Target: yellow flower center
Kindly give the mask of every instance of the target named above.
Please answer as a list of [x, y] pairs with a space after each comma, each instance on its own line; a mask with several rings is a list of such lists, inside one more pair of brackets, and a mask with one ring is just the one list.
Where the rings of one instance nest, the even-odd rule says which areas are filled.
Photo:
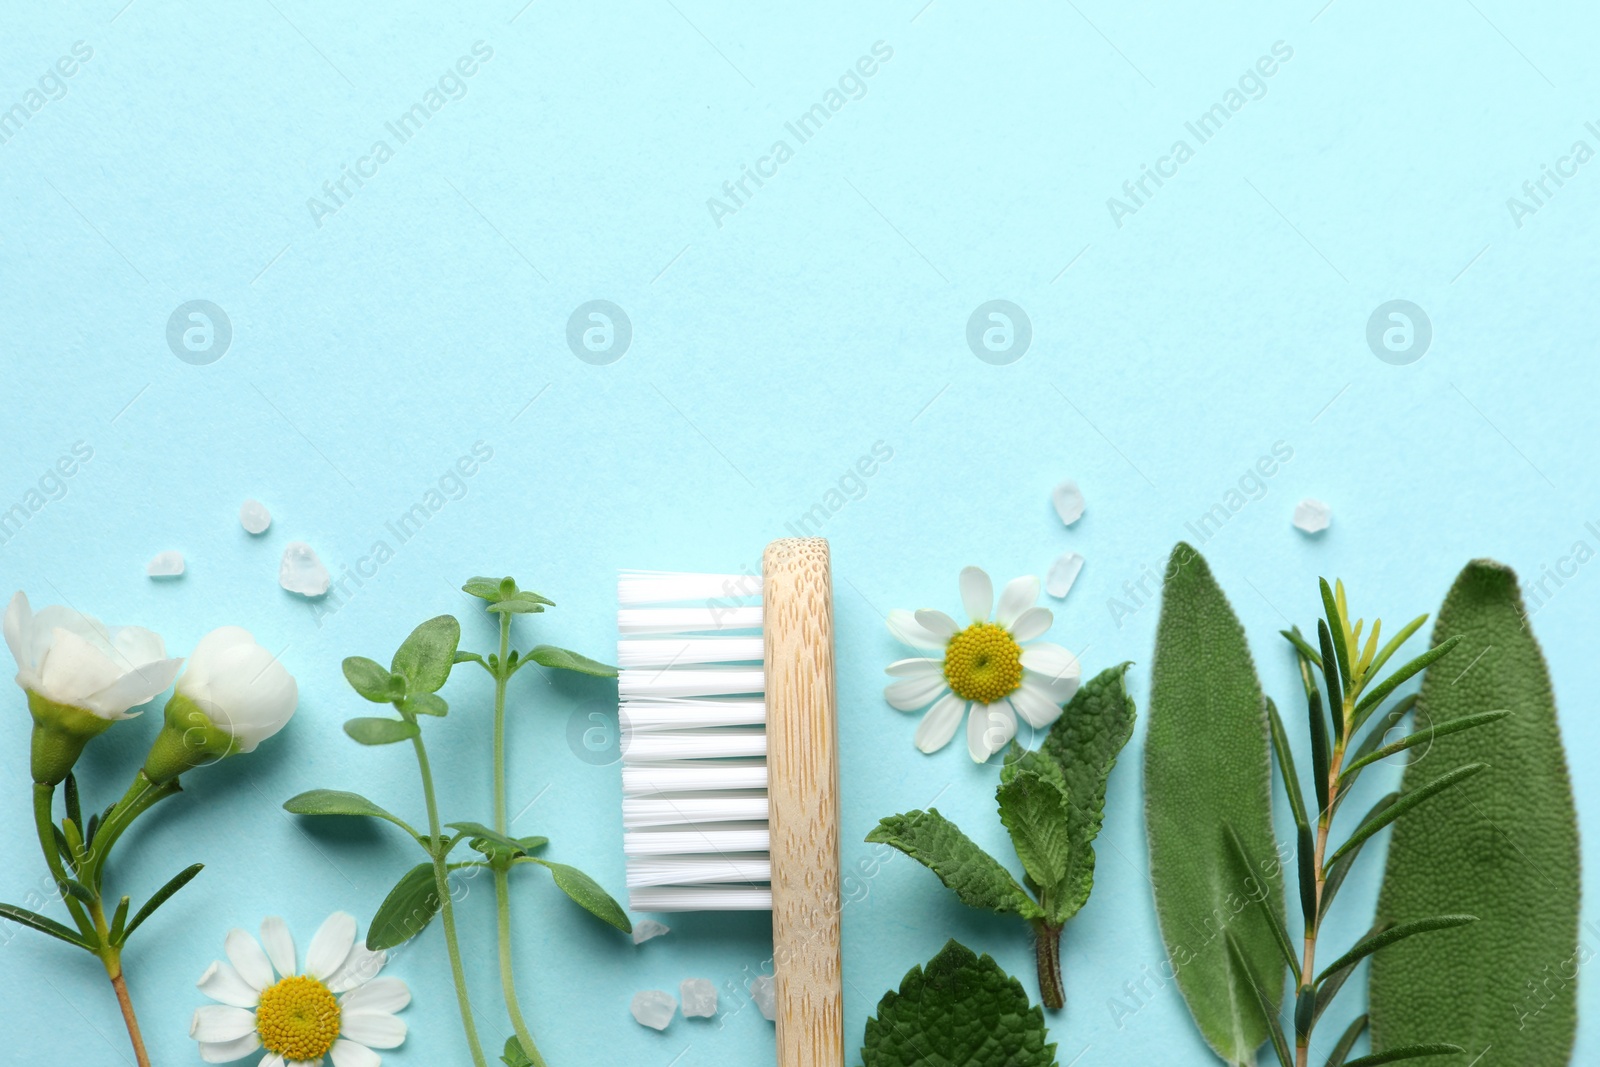
[[285, 977], [262, 992], [257, 1010], [257, 1030], [263, 1046], [291, 1061], [315, 1061], [326, 1055], [339, 1035], [341, 1023], [341, 1011], [335, 996], [319, 981], [307, 976]]
[[946, 647], [943, 672], [953, 692], [961, 698], [985, 704], [992, 704], [1018, 689], [1022, 680], [1021, 647], [1008, 631], [994, 623], [980, 622], [973, 624], [950, 639]]

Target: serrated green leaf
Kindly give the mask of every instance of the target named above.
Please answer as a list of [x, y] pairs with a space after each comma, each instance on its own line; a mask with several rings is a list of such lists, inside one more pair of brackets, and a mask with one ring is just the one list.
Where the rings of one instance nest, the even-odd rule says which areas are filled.
[[139, 926], [163, 904], [201, 872], [205, 865], [196, 863], [178, 873], [153, 894], [127, 924], [121, 935], [121, 939], [124, 943]]
[[1093, 886], [1096, 858], [1093, 844], [1102, 826], [1108, 777], [1132, 733], [1136, 716], [1134, 702], [1126, 693], [1126, 675], [1130, 665], [1125, 662], [1102, 671], [1082, 685], [1051, 728], [1039, 750], [1054, 761], [1063, 776], [1069, 808], [1067, 830], [1070, 847], [1067, 877], [1052, 901], [1052, 910], [1064, 921], [1087, 903]]
[[[999, 813], [1026, 874], [1041, 891], [1041, 897], [1055, 903], [1054, 892], [1062, 886], [1068, 872], [1070, 852], [1068, 834], [1069, 804], [1064, 780], [1052, 760], [1039, 759], [1036, 765], [1008, 774], [998, 788], [996, 796]], [[1059, 924], [1070, 916], [1061, 914], [1051, 907], [1050, 921]]]
[[539, 645], [529, 650], [523, 659], [547, 667], [565, 670], [597, 677], [613, 678], [618, 676], [617, 668], [574, 652], [551, 645]]
[[568, 865], [531, 857], [524, 857], [527, 861], [535, 863], [550, 870], [557, 886], [570, 898], [592, 914], [623, 932], [632, 932], [632, 922], [618, 903], [591, 877], [577, 868]]
[[1408, 786], [1442, 766], [1482, 761], [1490, 766], [1465, 786], [1460, 802], [1428, 804], [1396, 823], [1378, 906], [1379, 916], [1396, 920], [1437, 911], [1477, 915], [1480, 922], [1442, 937], [1413, 939], [1374, 956], [1368, 985], [1374, 1049], [1384, 1052], [1445, 1037], [1475, 1051], [1492, 1046], [1495, 1063], [1552, 1065], [1570, 1062], [1577, 1023], [1576, 981], [1559, 980], [1581, 966], [1579, 931], [1580, 855], [1573, 797], [1549, 675], [1511, 570], [1490, 560], [1472, 561], [1455, 581], [1436, 619], [1435, 646], [1459, 635], [1464, 642], [1449, 659], [1426, 671], [1418, 704], [1419, 718], [1436, 723], [1503, 708], [1513, 714], [1498, 722], [1439, 740], [1425, 751], [1416, 748], [1404, 776]]
[[441, 905], [432, 864], [425, 862], [413, 867], [401, 877], [379, 907], [370, 925], [366, 941], [367, 948], [376, 952], [393, 948], [419, 934], [431, 921]]
[[[1219, 826], [1232, 824], [1250, 856], [1277, 857], [1271, 822], [1271, 756], [1265, 703], [1242, 628], [1202, 557], [1186, 544], [1178, 545], [1167, 570], [1152, 673], [1148, 735], [1145, 744], [1146, 819], [1157, 914], [1166, 950], [1176, 966], [1176, 981], [1204, 1038], [1228, 1063], [1247, 1063], [1270, 1034], [1268, 1015], [1261, 1011], [1254, 988], [1236, 968], [1223, 938], [1216, 937], [1218, 911], [1231, 916], [1226, 927], [1265, 986], [1272, 1010], [1281, 998], [1285, 968], [1276, 939], [1257, 908], [1233, 908], [1225, 902], [1239, 897], [1235, 862], [1219, 838]], [[1282, 917], [1282, 874], [1275, 861], [1261, 876], [1271, 907]]]
[[0, 903], [0, 919], [9, 920], [82, 948], [89, 949], [89, 945], [77, 932], [57, 921], [15, 905]]
[[1409, 1045], [1362, 1057], [1347, 1062], [1343, 1067], [1374, 1067], [1403, 1060], [1444, 1055], [1458, 1055], [1466, 1052], [1463, 1047], [1455, 1044], [1435, 1042]]
[[864, 1067], [1056, 1067], [1055, 1045], [1048, 1042], [1042, 1009], [1030, 1005], [1021, 983], [1005, 973], [989, 955], [979, 956], [952, 939], [927, 965], [911, 968], [896, 991], [887, 992], [866, 1024], [861, 1054]]
[[394, 655], [391, 670], [405, 679], [408, 694], [435, 693], [448, 679], [460, 637], [460, 624], [453, 616], [447, 614], [435, 617], [420, 624], [411, 632]]
[[884, 818], [864, 840], [871, 843], [886, 843], [926, 866], [968, 906], [1021, 916], [1028, 919], [1045, 918], [1044, 912], [1007, 870], [935, 809], [917, 810]]
[[416, 831], [406, 822], [360, 794], [345, 791], [328, 789], [315, 789], [298, 794], [283, 803], [284, 810], [294, 814], [318, 816], [356, 816], [382, 819], [402, 828], [414, 836], [418, 836]]
[[366, 700], [377, 703], [389, 703], [403, 698], [405, 694], [405, 679], [395, 675], [374, 661], [365, 657], [351, 656], [342, 661], [342, 669], [345, 677], [353, 689]]
[[358, 717], [346, 721], [343, 727], [348, 736], [362, 744], [370, 746], [391, 744], [411, 739], [420, 733], [418, 726], [413, 722], [375, 717]]

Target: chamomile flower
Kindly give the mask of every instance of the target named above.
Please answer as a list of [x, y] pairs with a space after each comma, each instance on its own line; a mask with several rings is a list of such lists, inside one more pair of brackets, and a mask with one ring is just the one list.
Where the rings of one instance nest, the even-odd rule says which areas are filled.
[[410, 990], [400, 979], [376, 977], [387, 956], [356, 943], [356, 919], [338, 911], [323, 922], [308, 947], [303, 971], [297, 967], [295, 944], [282, 918], [268, 917], [261, 925], [259, 942], [242, 929], [229, 930], [224, 943], [227, 960], [213, 962], [196, 985], [217, 1003], [197, 1008], [189, 1033], [199, 1044], [200, 1059], [208, 1063], [226, 1063], [266, 1049], [257, 1067], [319, 1067], [330, 1057], [333, 1067], [379, 1067], [381, 1059], [373, 1049], [398, 1047], [406, 1036], [406, 1025], [393, 1014], [410, 1003]]
[[1054, 618], [1048, 609], [1036, 605], [1041, 585], [1036, 577], [1022, 576], [1005, 585], [996, 607], [991, 578], [979, 567], [966, 567], [959, 576], [961, 598], [971, 622], [964, 629], [947, 613], [932, 609], [891, 611], [888, 620], [890, 631], [904, 643], [939, 656], [903, 659], [889, 665], [885, 672], [899, 679], [885, 688], [885, 698], [895, 708], [909, 712], [928, 707], [913, 741], [926, 754], [946, 746], [966, 713], [968, 750], [973, 760], [981, 763], [1006, 747], [1016, 733], [1018, 715], [1036, 729], [1054, 723], [1079, 686], [1080, 668], [1077, 660], [1065, 647], [1036, 640], [1049, 630]]

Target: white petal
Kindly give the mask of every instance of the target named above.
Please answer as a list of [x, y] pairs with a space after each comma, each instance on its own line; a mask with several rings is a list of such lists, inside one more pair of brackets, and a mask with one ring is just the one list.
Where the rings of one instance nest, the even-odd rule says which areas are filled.
[[1020, 643], [1032, 641], [1046, 633], [1053, 623], [1053, 614], [1048, 608], [1034, 606], [1023, 611], [1008, 627], [1015, 640]]
[[17, 664], [20, 671], [30, 671], [34, 665], [28, 647], [32, 621], [31, 607], [25, 593], [19, 590], [14, 594], [4, 614], [3, 627], [4, 638]]
[[885, 673], [895, 677], [914, 678], [926, 677], [942, 673], [943, 664], [941, 659], [917, 657], [895, 661], [885, 668]]
[[885, 698], [892, 707], [904, 711], [913, 711], [924, 707], [948, 688], [942, 674], [923, 678], [912, 678], [900, 680], [886, 687], [884, 691]]
[[1001, 594], [994, 621], [1000, 626], [1008, 628], [1025, 611], [1036, 603], [1039, 595], [1040, 587], [1039, 578], [1032, 576], [1022, 576], [1009, 582]]
[[386, 952], [368, 950], [363, 942], [357, 940], [345, 962], [334, 973], [323, 981], [330, 991], [337, 994], [357, 989], [373, 979], [380, 971], [386, 961]]
[[919, 609], [914, 614], [915, 621], [945, 643], [961, 629], [954, 619], [944, 612], [933, 609]]
[[182, 658], [172, 658], [144, 664], [123, 674], [115, 683], [87, 697], [83, 704], [104, 718], [122, 718], [128, 709], [148, 701], [166, 689], [172, 682], [183, 662]]
[[219, 727], [233, 734], [243, 752], [253, 751], [258, 744], [281, 729], [294, 713], [298, 697], [296, 681], [274, 656], [239, 627], [223, 627], [202, 639], [190, 657], [190, 667], [177, 682], [177, 690], [196, 701]]
[[916, 621], [913, 613], [904, 609], [892, 609], [887, 617], [888, 628], [898, 641], [915, 648], [926, 650], [942, 650], [945, 645], [945, 641], [929, 631]]
[[968, 702], [952, 693], [938, 700], [924, 715], [914, 736], [914, 743], [919, 750], [925, 753], [932, 753], [944, 747], [953, 736]]
[[136, 626], [110, 628], [109, 633], [112, 645], [126, 667], [130, 669], [167, 658], [163, 640], [158, 634], [145, 628]]
[[1038, 642], [1024, 649], [1021, 658], [1022, 667], [1050, 680], [1079, 677], [1082, 670], [1076, 657], [1062, 646], [1046, 642]]
[[967, 738], [970, 755], [975, 762], [984, 763], [995, 753], [1004, 749], [1016, 733], [1016, 716], [1009, 702], [1003, 699], [990, 705], [974, 704], [969, 713], [967, 728]]
[[1050, 693], [1042, 687], [1036, 688], [1025, 681], [1023, 685], [1008, 696], [1017, 713], [1032, 727], [1043, 728], [1048, 726], [1059, 718], [1063, 711], [1063, 707], [1052, 699]]
[[225, 961], [214, 961], [197, 982], [197, 988], [207, 996], [223, 1004], [251, 1009], [259, 1003], [260, 991], [244, 980], [233, 966]]
[[110, 686], [122, 676], [122, 669], [101, 650], [83, 636], [58, 626], [51, 631], [52, 639], [48, 650], [39, 666], [44, 696], [63, 703], [80, 704], [84, 698]]
[[285, 1067], [286, 1061], [279, 1053], [270, 1052], [259, 1062], [258, 1067]]
[[1080, 679], [1075, 673], [1057, 677], [1051, 677], [1024, 669], [1022, 686], [1038, 692], [1054, 703], [1063, 706], [1069, 702], [1079, 689]]
[[403, 1042], [407, 1031], [406, 1024], [394, 1015], [386, 1012], [366, 1011], [342, 1012], [340, 1036], [374, 1048], [394, 1048]]
[[97, 619], [62, 605], [48, 605], [34, 615], [31, 627], [31, 654], [35, 666], [42, 666], [45, 655], [55, 640], [54, 630], [61, 629], [76, 634], [110, 657], [113, 652], [108, 628]]
[[396, 978], [382, 978], [373, 980], [345, 995], [340, 1001], [341, 1010], [347, 1012], [378, 1011], [391, 1013], [401, 1010], [409, 1004], [411, 997], [409, 989], [404, 982]]
[[253, 1028], [250, 1033], [229, 1042], [214, 1042], [204, 1041], [199, 1044], [199, 1055], [203, 1062], [210, 1063], [228, 1063], [248, 1055], [260, 1047], [260, 1038]]
[[229, 931], [225, 939], [225, 951], [230, 961], [243, 980], [259, 992], [273, 984], [273, 974], [270, 960], [255, 939], [242, 929], [234, 928]]
[[[342, 1038], [331, 1047], [330, 1052], [334, 1067], [379, 1067], [381, 1060], [378, 1054], [365, 1046]], [[269, 1067], [264, 1062], [260, 1067]]]
[[278, 975], [284, 977], [296, 974], [296, 954], [294, 942], [285, 922], [281, 917], [272, 916], [265, 919], [260, 927], [261, 942]]
[[335, 912], [325, 920], [314, 936], [307, 952], [305, 973], [320, 980], [332, 975], [346, 960], [355, 942], [356, 922], [353, 916], [343, 912]]
[[255, 1013], [247, 1009], [217, 1004], [202, 1006], [195, 1011], [189, 1035], [199, 1042], [231, 1042], [255, 1030], [256, 1020]]
[[983, 622], [988, 620], [993, 604], [993, 588], [991, 579], [985, 571], [975, 566], [968, 566], [960, 572], [959, 583], [963, 606], [972, 622]]

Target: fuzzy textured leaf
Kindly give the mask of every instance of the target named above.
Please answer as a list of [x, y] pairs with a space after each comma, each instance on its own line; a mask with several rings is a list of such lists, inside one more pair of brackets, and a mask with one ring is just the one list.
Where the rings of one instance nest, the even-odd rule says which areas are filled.
[[864, 838], [867, 842], [888, 844], [928, 867], [968, 906], [1034, 919], [1045, 917], [1042, 910], [1008, 871], [935, 809], [926, 811], [916, 810], [882, 819], [876, 828]]
[[414, 867], [402, 876], [381, 904], [369, 927], [366, 945], [370, 950], [377, 951], [394, 948], [420, 933], [431, 921], [440, 906], [432, 863], [425, 862]]
[[371, 817], [388, 821], [416, 835], [412, 827], [406, 822], [360, 794], [346, 791], [329, 789], [314, 789], [298, 794], [283, 803], [283, 809], [294, 814], [325, 816], [329, 815]]
[[343, 729], [348, 735], [361, 744], [370, 746], [390, 744], [408, 740], [418, 735], [420, 731], [415, 723], [400, 720], [377, 717], [359, 717], [345, 721]]
[[342, 671], [351, 687], [366, 700], [377, 703], [387, 703], [404, 698], [405, 693], [405, 680], [389, 671], [374, 661], [365, 657], [351, 656], [342, 661]]
[[[999, 814], [1028, 877], [1053, 906], [1056, 902], [1056, 892], [1068, 874], [1071, 848], [1068, 836], [1069, 800], [1061, 773], [1052, 760], [1031, 753], [1007, 767], [997, 793]], [[1051, 921], [1059, 923], [1071, 916], [1058, 914], [1056, 907], [1051, 907]]]
[[[1374, 1049], [1382, 1054], [1427, 1041], [1452, 1041], [1476, 1053], [1492, 1045], [1492, 1057], [1479, 1067], [1552, 1067], [1569, 1062], [1576, 1029], [1576, 981], [1565, 980], [1582, 962], [1578, 941], [1580, 866], [1574, 803], [1546, 662], [1528, 625], [1514, 572], [1493, 561], [1476, 560], [1462, 570], [1437, 617], [1434, 646], [1460, 635], [1458, 651], [1426, 673], [1417, 706], [1420, 720], [1439, 723], [1502, 708], [1513, 713], [1494, 723], [1438, 739], [1428, 749], [1415, 749], [1404, 776], [1408, 785], [1459, 762], [1482, 761], [1490, 766], [1460, 788], [1452, 802], [1427, 804], [1396, 823], [1377, 913], [1391, 922], [1442, 912], [1478, 915], [1479, 921], [1466, 928], [1396, 945], [1373, 957], [1369, 993]], [[1442, 1062], [1465, 1067], [1469, 1055]]]
[[524, 662], [531, 661], [542, 666], [570, 671], [598, 677], [615, 678], [618, 674], [617, 668], [574, 652], [551, 645], [539, 645], [531, 649], [524, 657]]
[[530, 861], [550, 869], [557, 886], [570, 898], [592, 914], [623, 932], [632, 932], [632, 923], [619, 904], [591, 877], [577, 868], [564, 864], [528, 857]]
[[864, 1067], [1056, 1067], [1055, 1044], [1047, 1042], [1042, 1009], [1030, 1005], [1022, 984], [1010, 976], [988, 955], [979, 956], [952, 939], [931, 961], [908, 972], [897, 991], [888, 992], [878, 1003], [876, 1015], [867, 1021], [861, 1054]]
[[[1168, 566], [1155, 649], [1145, 761], [1146, 815], [1152, 881], [1163, 941], [1177, 971], [1177, 983], [1204, 1038], [1229, 1064], [1252, 1062], [1257, 1048], [1273, 1033], [1258, 1001], [1258, 990], [1272, 1009], [1281, 1001], [1286, 966], [1269, 922], [1248, 900], [1221, 828], [1231, 824], [1247, 854], [1268, 865], [1258, 875], [1267, 902], [1282, 924], [1283, 885], [1271, 823], [1269, 731], [1265, 703], [1242, 628], [1202, 557], [1190, 545], [1179, 543]], [[1248, 968], [1237, 967], [1218, 924], [1230, 934]]]
[[1127, 695], [1125, 681], [1130, 664], [1122, 663], [1102, 671], [1080, 687], [1041, 745], [1040, 751], [1054, 760], [1063, 775], [1068, 803], [1067, 833], [1070, 845], [1067, 875], [1052, 908], [1070, 918], [1088, 901], [1092, 889], [1096, 859], [1093, 843], [1102, 825], [1108, 777], [1133, 731], [1136, 714], [1133, 700]]
[[432, 693], [443, 687], [449, 676], [460, 637], [460, 624], [454, 617], [447, 614], [429, 619], [416, 627], [394, 654], [391, 670], [406, 679], [406, 689], [409, 694]]

